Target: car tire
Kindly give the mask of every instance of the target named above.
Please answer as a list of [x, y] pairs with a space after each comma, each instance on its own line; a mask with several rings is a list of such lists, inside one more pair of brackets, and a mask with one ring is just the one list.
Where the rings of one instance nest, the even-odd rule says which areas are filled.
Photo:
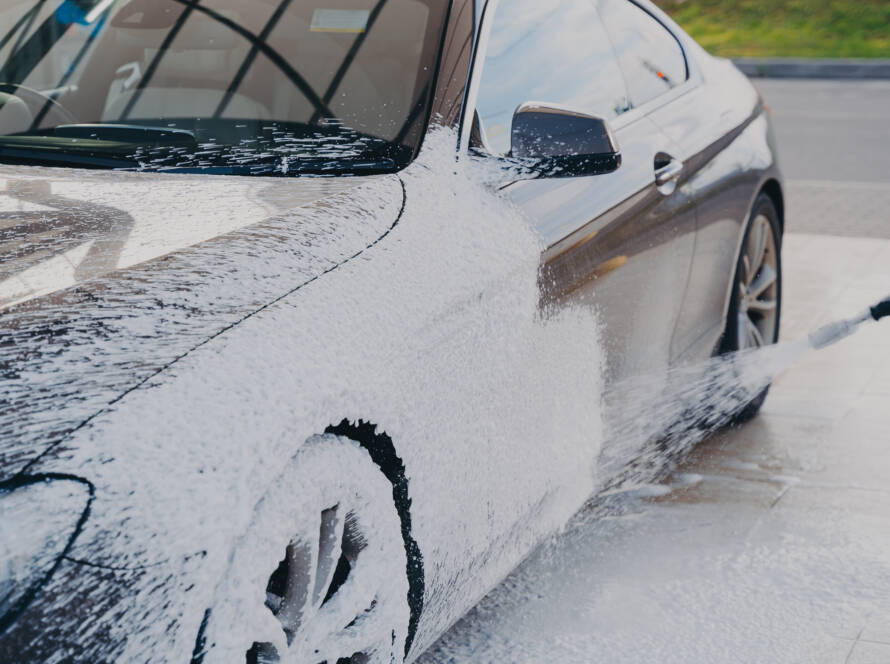
[[[781, 315], [782, 291], [782, 263], [781, 256], [782, 234], [779, 215], [771, 198], [763, 192], [756, 201], [746, 227], [744, 238], [734, 273], [726, 326], [719, 352], [723, 354], [735, 353], [777, 343], [779, 338]], [[746, 406], [733, 415], [730, 425], [742, 424], [754, 418], [762, 408], [770, 388], [768, 386]]]
[[327, 434], [310, 438], [289, 467], [258, 506], [250, 531], [233, 554], [228, 576], [219, 585], [209, 616], [207, 633], [200, 636], [202, 663], [239, 661], [254, 664], [284, 661], [377, 664], [403, 662], [409, 623], [407, 561], [399, 516], [393, 501], [392, 486], [364, 448], [348, 438]]

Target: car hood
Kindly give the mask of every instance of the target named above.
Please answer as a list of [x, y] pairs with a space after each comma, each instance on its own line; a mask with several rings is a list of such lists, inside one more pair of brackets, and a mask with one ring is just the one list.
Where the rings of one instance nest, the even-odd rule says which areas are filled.
[[0, 166], [0, 482], [24, 470], [29, 463], [110, 404], [198, 346], [269, 304], [338, 266], [378, 240], [398, 220], [405, 196], [397, 175], [362, 178], [265, 178], [102, 172]]

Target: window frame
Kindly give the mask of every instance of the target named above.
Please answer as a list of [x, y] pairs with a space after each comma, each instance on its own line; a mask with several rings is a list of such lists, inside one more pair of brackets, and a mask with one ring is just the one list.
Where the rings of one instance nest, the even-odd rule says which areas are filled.
[[[639, 108], [647, 108], [655, 101], [661, 100], [669, 96], [678, 89], [685, 87], [692, 77], [692, 68], [689, 53], [684, 42], [675, 30], [671, 29], [667, 22], [658, 16], [642, 3], [637, 0], [611, 0], [617, 2], [623, 2], [634, 5], [642, 12], [647, 15], [673, 38], [679, 48], [684, 61], [686, 73], [686, 77], [683, 83], [670, 90], [651, 99], [636, 107], [632, 110]], [[597, 7], [597, 12], [607, 34], [611, 34], [608, 24]], [[616, 57], [619, 64], [619, 68], [626, 77], [626, 74], [621, 67], [621, 61]]]
[[[608, 122], [613, 131], [617, 132], [652, 114], [667, 105], [698, 88], [704, 81], [701, 70], [695, 59], [691, 57], [690, 38], [669, 17], [656, 7], [640, 0], [620, 0], [626, 2], [630, 2], [649, 15], [665, 29], [677, 41], [686, 63], [687, 79], [683, 84], [636, 107]], [[480, 85], [487, 52], [489, 38], [495, 15], [501, 0], [481, 0], [477, 6], [479, 19], [473, 52], [466, 95], [461, 113], [458, 151], [460, 156], [468, 153], [470, 140], [473, 130]], [[602, 22], [598, 7], [594, 6], [596, 12]], [[603, 23], [605, 31], [609, 33], [608, 27]]]

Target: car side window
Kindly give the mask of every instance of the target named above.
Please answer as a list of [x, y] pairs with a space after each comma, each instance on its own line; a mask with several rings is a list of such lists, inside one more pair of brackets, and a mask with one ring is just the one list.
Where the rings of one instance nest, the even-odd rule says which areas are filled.
[[564, 106], [611, 120], [629, 108], [626, 88], [609, 39], [591, 0], [562, 0], [555, 2], [536, 0], [501, 0], [492, 26], [480, 84], [477, 107], [480, 128], [488, 147], [494, 154], [509, 154], [512, 118], [516, 109], [525, 102], [534, 101]]
[[599, 0], [599, 10], [611, 39], [627, 84], [630, 101], [633, 107], [638, 107], [684, 83], [688, 77], [687, 63], [682, 47], [674, 35], [654, 17], [630, 0]]

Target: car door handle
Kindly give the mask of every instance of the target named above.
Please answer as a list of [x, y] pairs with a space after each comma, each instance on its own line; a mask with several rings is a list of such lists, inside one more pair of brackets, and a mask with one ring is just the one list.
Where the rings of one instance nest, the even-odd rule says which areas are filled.
[[655, 182], [658, 187], [663, 187], [677, 181], [683, 172], [684, 166], [683, 162], [673, 158], [666, 164], [655, 169]]

